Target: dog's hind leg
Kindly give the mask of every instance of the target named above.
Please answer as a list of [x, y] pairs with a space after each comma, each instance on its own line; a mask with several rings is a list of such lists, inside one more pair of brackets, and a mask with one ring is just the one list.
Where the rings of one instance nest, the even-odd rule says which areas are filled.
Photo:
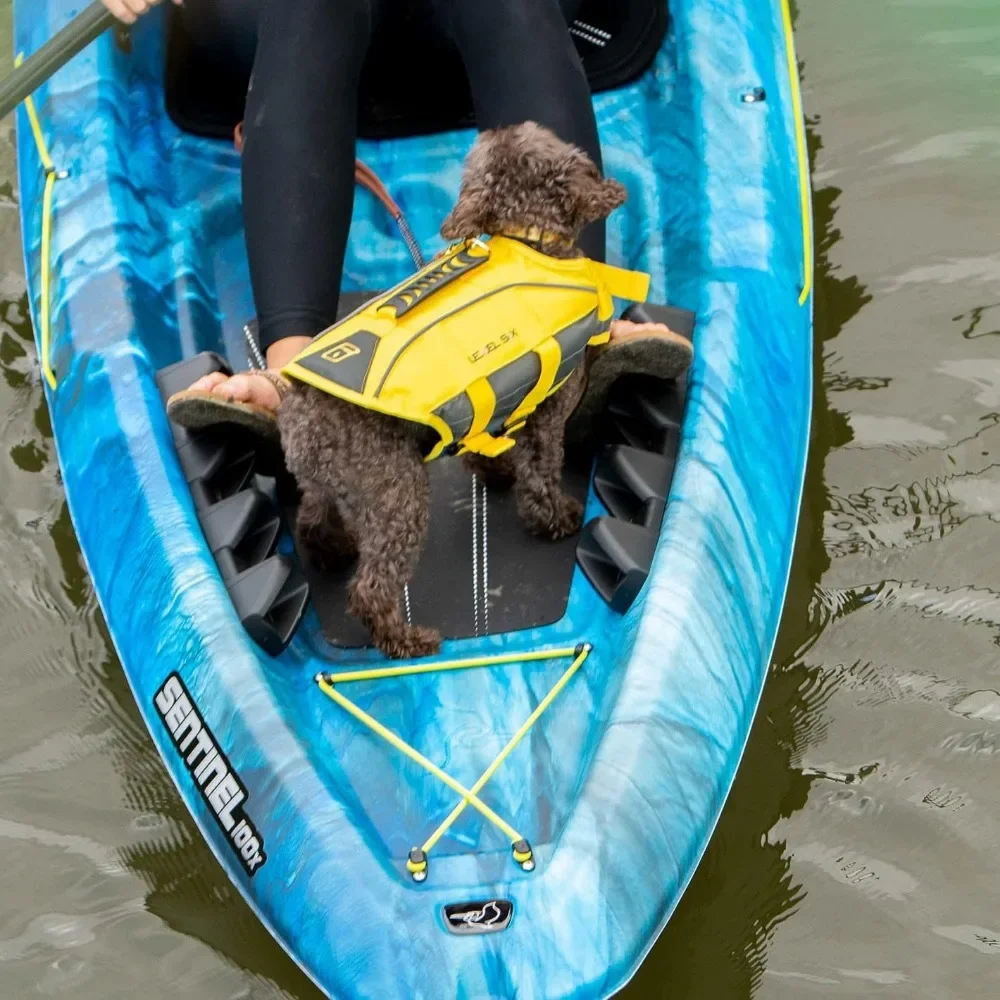
[[337, 548], [343, 540], [334, 514], [338, 514], [348, 540], [356, 547], [359, 558], [349, 595], [349, 610], [369, 628], [375, 645], [392, 657], [415, 657], [437, 651], [441, 637], [431, 629], [409, 626], [399, 609], [404, 587], [412, 574], [427, 533], [429, 517], [429, 483], [419, 444], [398, 420], [345, 402], [310, 387], [295, 388], [284, 398], [278, 417], [287, 465], [305, 493], [299, 528], [307, 534], [319, 530], [324, 542]]
[[307, 550], [316, 568], [322, 571], [334, 571], [344, 568], [357, 554], [357, 546], [347, 529], [332, 490], [313, 481], [302, 483], [302, 498], [296, 517], [296, 536], [301, 547]]
[[350, 595], [349, 610], [366, 624], [376, 646], [392, 658], [409, 658], [430, 655], [440, 648], [440, 634], [433, 629], [408, 624], [401, 611], [400, 604], [404, 586], [409, 582], [426, 538], [429, 519], [429, 485], [426, 467], [415, 445], [409, 442], [404, 454], [385, 455], [368, 466], [353, 485], [357, 492], [352, 496], [355, 524], [351, 525], [359, 550], [359, 560]]
[[579, 400], [584, 384], [584, 372], [578, 368], [559, 392], [545, 400], [531, 417], [519, 436], [517, 445], [508, 453], [513, 459], [517, 474], [515, 492], [519, 514], [529, 530], [538, 535], [554, 540], [568, 536], [578, 531], [582, 523], [583, 509], [579, 501], [562, 490], [561, 481], [564, 462], [566, 421]]

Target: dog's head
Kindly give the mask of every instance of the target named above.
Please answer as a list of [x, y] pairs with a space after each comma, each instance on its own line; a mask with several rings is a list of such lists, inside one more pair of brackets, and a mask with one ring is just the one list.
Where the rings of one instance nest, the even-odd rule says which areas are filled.
[[535, 226], [574, 242], [581, 230], [590, 223], [606, 217], [626, 200], [625, 188], [616, 181], [602, 178], [596, 165], [581, 149], [561, 140], [548, 129], [530, 121], [521, 124], [485, 131], [478, 137], [467, 158], [458, 201], [442, 225], [441, 235], [450, 240], [473, 238], [482, 234], [496, 235], [510, 229]]

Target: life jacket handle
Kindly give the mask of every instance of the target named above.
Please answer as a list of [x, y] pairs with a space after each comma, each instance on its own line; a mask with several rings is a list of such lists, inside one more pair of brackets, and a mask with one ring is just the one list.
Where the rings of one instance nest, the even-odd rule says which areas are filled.
[[634, 271], [595, 261], [591, 261], [591, 265], [599, 278], [612, 296], [634, 302], [644, 303], [648, 297], [650, 282], [650, 274]]

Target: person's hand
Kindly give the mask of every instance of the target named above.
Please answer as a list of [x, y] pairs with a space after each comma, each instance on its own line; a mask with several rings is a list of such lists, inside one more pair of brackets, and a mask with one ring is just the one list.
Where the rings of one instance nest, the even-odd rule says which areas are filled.
[[[153, 7], [159, 4], [162, 0], [101, 0], [104, 4], [117, 19], [127, 24], [132, 24], [143, 14]], [[171, 0], [176, 5], [181, 6], [184, 0]]]

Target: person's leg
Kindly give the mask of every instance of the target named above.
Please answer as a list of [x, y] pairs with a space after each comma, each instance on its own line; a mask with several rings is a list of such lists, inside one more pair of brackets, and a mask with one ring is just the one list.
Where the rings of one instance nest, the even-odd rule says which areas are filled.
[[[377, 0], [260, 0], [256, 50], [245, 115], [242, 166], [244, 216], [249, 263], [261, 345], [271, 372], [282, 368], [319, 332], [335, 321], [354, 194], [354, 165], [359, 79], [377, 16]], [[280, 398], [274, 382], [251, 374], [226, 378], [216, 374], [194, 383], [192, 390], [210, 390], [218, 396], [274, 409]]]

